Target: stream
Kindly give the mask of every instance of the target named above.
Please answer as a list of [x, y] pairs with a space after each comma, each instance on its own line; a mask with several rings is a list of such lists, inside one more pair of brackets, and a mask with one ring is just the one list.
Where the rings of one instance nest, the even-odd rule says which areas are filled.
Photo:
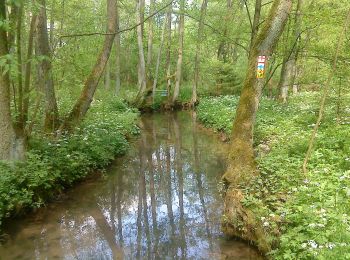
[[167, 114], [143, 115], [140, 120], [141, 132], [140, 136], [132, 142], [129, 152], [124, 156], [115, 160], [102, 178], [92, 178], [71, 189], [58, 201], [51, 203], [46, 207], [21, 219], [8, 221], [4, 227], [5, 239], [0, 248], [0, 259], [174, 259], [262, 259], [254, 248], [240, 241], [227, 241], [220, 231], [220, 222], [223, 201], [219, 193], [219, 181], [226, 168], [225, 155], [229, 146], [221, 142], [217, 136], [197, 125], [194, 117], [188, 111]]

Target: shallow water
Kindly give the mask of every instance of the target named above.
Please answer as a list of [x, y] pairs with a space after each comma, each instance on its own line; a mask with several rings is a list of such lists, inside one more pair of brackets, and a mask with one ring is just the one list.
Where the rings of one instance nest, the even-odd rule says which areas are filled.
[[133, 144], [128, 154], [113, 163], [105, 177], [87, 181], [70, 190], [65, 198], [58, 202], [52, 203], [46, 208], [21, 220], [11, 221], [5, 225], [6, 241], [0, 247], [0, 259], [261, 259], [255, 249], [240, 241], [226, 241], [220, 231], [220, 220], [222, 209], [222, 200], [218, 191], [218, 183], [225, 170], [225, 151], [229, 148], [215, 136], [200, 128], [190, 113], [181, 112], [176, 114], [149, 115], [143, 116], [140, 122], [142, 129], [141, 135]]

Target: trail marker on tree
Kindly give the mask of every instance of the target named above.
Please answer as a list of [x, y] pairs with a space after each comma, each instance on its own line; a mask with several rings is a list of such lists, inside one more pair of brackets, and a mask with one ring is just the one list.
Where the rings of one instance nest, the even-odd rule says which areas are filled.
[[266, 56], [258, 56], [257, 71], [257, 78], [260, 79], [264, 78], [265, 74], [265, 70]]

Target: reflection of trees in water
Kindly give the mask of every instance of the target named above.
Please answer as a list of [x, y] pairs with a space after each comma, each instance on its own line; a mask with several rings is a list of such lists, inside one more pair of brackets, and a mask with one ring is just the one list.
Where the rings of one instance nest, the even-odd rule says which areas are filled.
[[[55, 225], [53, 233], [61, 239], [61, 243], [56, 243], [56, 253], [61, 259], [65, 255], [73, 258], [98, 257], [109, 254], [116, 259], [121, 258], [123, 253], [128, 258], [163, 258], [167, 256], [174, 258], [187, 258], [195, 256], [203, 247], [208, 246], [205, 250], [213, 250], [211, 239], [213, 235], [218, 234], [219, 226], [215, 223], [220, 216], [217, 206], [218, 196], [215, 183], [219, 176], [224, 170], [217, 156], [217, 141], [197, 129], [194, 119], [187, 116], [168, 115], [150, 118], [144, 117], [141, 123], [144, 129], [135, 148], [124, 158], [117, 161], [117, 165], [110, 170], [116, 173], [108, 177], [107, 183], [96, 184], [77, 195], [79, 200], [73, 201], [71, 205], [67, 205], [50, 218], [51, 222], [55, 217], [62, 219], [59, 228]], [[42, 252], [49, 250], [42, 241], [49, 241], [52, 236], [43, 233], [41, 238], [34, 239], [31, 246], [33, 254], [36, 249]]]

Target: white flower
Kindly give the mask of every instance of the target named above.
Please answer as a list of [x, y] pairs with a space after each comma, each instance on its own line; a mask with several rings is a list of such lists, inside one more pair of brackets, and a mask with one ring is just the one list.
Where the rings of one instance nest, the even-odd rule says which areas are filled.
[[319, 246], [318, 245], [314, 240], [309, 240], [308, 243], [311, 247], [311, 248], [315, 249]]
[[301, 247], [304, 248], [308, 247], [307, 246], [307, 243], [302, 243]]
[[263, 224], [264, 227], [268, 227], [270, 225], [269, 222], [265, 221]]
[[332, 250], [336, 245], [333, 243], [328, 243], [326, 246], [330, 249]]

